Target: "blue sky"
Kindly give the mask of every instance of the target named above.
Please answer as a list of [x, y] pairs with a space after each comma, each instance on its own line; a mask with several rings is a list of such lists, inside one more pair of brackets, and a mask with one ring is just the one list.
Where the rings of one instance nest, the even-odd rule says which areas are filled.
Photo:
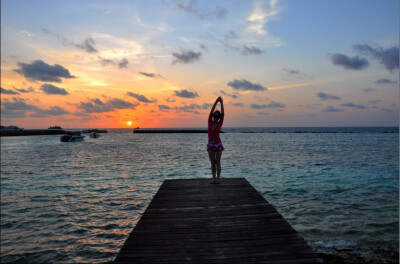
[[[210, 106], [218, 95], [223, 95], [227, 113], [226, 126], [398, 126], [399, 114], [399, 71], [398, 67], [399, 29], [399, 2], [389, 0], [337, 1], [295, 0], [235, 1], [182, 1], [174, 0], [126, 1], [79, 1], [3, 0], [1, 4], [2, 125], [15, 124], [24, 127], [45, 127], [56, 124], [66, 127], [125, 127], [128, 120], [136, 126], [147, 127], [203, 127]], [[54, 74], [55, 66], [59, 65], [70, 72], [73, 78], [61, 78], [57, 84], [54, 79], [38, 77], [39, 65], [47, 65], [45, 74]], [[57, 87], [50, 91], [48, 84]], [[254, 90], [258, 85], [266, 89]]]

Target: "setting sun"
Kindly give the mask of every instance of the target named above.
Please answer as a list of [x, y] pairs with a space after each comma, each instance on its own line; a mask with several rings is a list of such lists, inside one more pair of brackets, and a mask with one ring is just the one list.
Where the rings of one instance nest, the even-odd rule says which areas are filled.
[[127, 125], [130, 126], [132, 125], [132, 121], [127, 121]]

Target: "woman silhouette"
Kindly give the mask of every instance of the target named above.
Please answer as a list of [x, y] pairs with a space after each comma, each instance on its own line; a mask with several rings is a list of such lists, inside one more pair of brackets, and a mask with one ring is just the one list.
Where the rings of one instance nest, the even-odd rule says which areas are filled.
[[[220, 184], [219, 178], [220, 180], [221, 168], [221, 164], [220, 164], [222, 152], [224, 149], [220, 137], [220, 133], [224, 118], [224, 113], [223, 100], [220, 95], [216, 100], [210, 112], [208, 120], [208, 140], [207, 149], [209, 156], [211, 164], [211, 168], [213, 179], [210, 184]], [[221, 111], [214, 111], [218, 102], [220, 102], [221, 106]]]

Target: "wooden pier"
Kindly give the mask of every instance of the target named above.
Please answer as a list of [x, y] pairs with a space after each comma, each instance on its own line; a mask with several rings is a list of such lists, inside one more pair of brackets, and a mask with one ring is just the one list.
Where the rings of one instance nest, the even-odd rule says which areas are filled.
[[245, 178], [224, 178], [219, 185], [210, 183], [210, 179], [199, 179], [165, 180], [119, 252], [114, 263], [298, 263], [321, 263], [322, 261], [311, 249], [304, 240], [287, 222], [249, 183]]

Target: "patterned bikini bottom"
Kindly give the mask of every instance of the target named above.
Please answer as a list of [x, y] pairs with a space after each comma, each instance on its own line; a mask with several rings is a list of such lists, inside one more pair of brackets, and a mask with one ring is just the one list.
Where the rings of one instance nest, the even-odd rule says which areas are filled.
[[208, 143], [207, 146], [207, 152], [222, 152], [224, 149], [223, 145], [222, 144], [222, 143], [215, 144], [213, 143]]

